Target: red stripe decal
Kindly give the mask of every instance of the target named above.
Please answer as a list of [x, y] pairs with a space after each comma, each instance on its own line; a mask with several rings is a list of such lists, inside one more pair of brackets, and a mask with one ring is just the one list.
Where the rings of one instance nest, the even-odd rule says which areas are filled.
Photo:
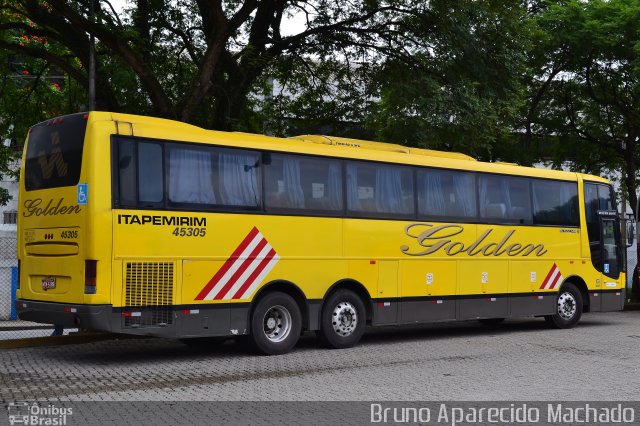
[[552, 283], [551, 284], [550, 289], [554, 289], [557, 284], [559, 281], [561, 277], [561, 275], [559, 271], [558, 272], [555, 277]]
[[259, 232], [255, 226], [226, 261], [220, 269], [211, 279], [198, 295], [196, 296], [195, 300], [203, 300], [209, 293], [215, 285], [218, 280], [229, 270], [234, 262]]
[[226, 284], [218, 293], [214, 298], [214, 300], [220, 300], [224, 298], [224, 297], [233, 286], [240, 277], [253, 262], [257, 257], [260, 252], [267, 244], [267, 240], [263, 238], [256, 246], [250, 254], [242, 262], [240, 266], [232, 276]]
[[554, 263], [552, 267], [549, 271], [546, 277], [543, 281], [542, 286], [541, 284], [540, 289], [544, 289], [547, 284], [548, 281], [554, 272], [557, 267], [555, 263]]
[[275, 250], [272, 248], [258, 266], [248, 278], [245, 282], [232, 297], [234, 299], [240, 298], [264, 269], [267, 265], [274, 257], [276, 254]]

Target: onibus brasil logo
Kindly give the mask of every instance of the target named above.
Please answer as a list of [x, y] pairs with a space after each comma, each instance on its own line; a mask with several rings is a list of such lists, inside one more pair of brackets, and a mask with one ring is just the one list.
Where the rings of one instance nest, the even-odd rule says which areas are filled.
[[18, 402], [13, 402], [8, 404], [7, 408], [10, 425], [23, 425], [54, 426], [61, 426], [66, 425], [69, 418], [73, 413], [73, 408], [67, 407], [59, 407], [50, 403], [43, 407], [39, 403]]

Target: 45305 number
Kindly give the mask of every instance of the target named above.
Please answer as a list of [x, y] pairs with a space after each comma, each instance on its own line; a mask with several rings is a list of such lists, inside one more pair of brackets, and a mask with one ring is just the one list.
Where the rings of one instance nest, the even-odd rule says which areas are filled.
[[204, 237], [206, 234], [206, 228], [183, 227], [178, 227], [173, 230], [172, 234], [179, 237]]
[[78, 231], [76, 230], [72, 230], [70, 231], [62, 231], [61, 234], [61, 238], [64, 239], [73, 239], [78, 238]]

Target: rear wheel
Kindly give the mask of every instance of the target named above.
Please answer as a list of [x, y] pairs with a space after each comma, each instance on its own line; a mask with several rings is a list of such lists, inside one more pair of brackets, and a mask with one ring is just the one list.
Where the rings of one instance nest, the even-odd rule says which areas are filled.
[[251, 317], [250, 332], [251, 344], [257, 352], [268, 355], [275, 355], [287, 353], [294, 347], [300, 337], [301, 329], [301, 312], [295, 300], [287, 294], [279, 292], [274, 292], [268, 294], [257, 302]]
[[364, 333], [366, 320], [366, 313], [364, 304], [359, 296], [353, 292], [345, 289], [340, 289], [333, 293], [324, 304], [322, 311], [321, 326], [318, 335], [322, 342], [329, 347], [338, 349], [351, 347], [357, 344]]
[[583, 302], [582, 295], [578, 288], [573, 283], [566, 283], [561, 288], [557, 298], [556, 309], [556, 313], [553, 315], [544, 316], [547, 323], [553, 327], [561, 329], [570, 328], [574, 327], [577, 324], [581, 317], [583, 309]]

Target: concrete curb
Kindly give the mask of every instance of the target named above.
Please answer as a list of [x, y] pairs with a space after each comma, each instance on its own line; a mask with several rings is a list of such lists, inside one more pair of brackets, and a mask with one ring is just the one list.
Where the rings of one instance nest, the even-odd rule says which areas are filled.
[[0, 331], [19, 331], [40, 330], [52, 330], [53, 332], [54, 327], [53, 325], [31, 326], [26, 327], [21, 325], [18, 325], [14, 326], [0, 326]]
[[51, 346], [88, 343], [109, 340], [136, 339], [141, 339], [150, 338], [147, 336], [143, 336], [109, 333], [90, 333], [78, 333], [62, 336], [50, 336], [30, 338], [4, 340], [0, 341], [0, 349], [11, 349], [32, 347]]

